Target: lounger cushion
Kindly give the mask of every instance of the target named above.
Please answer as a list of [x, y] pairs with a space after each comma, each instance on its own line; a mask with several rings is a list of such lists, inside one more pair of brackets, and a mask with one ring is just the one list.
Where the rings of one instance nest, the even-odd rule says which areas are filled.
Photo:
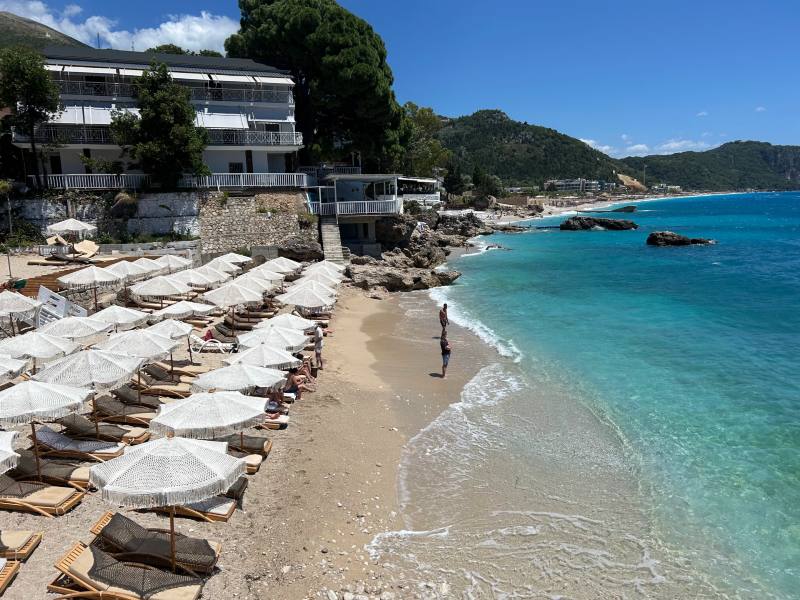
[[186, 506], [196, 511], [221, 516], [228, 515], [235, 501], [222, 496], [215, 496], [196, 503], [187, 504]]
[[50, 486], [47, 485], [19, 499], [31, 504], [42, 507], [47, 507], [54, 508], [67, 502], [76, 491], [72, 488], [68, 487]]
[[101, 455], [103, 454], [116, 455], [126, 446], [119, 442], [114, 442], [87, 440], [76, 440], [55, 431], [46, 426], [42, 426], [37, 432], [37, 439], [40, 444], [57, 451], [83, 452]]
[[0, 550], [7, 551], [18, 551], [30, 541], [34, 536], [36, 532], [25, 530], [4, 530], [0, 532]]
[[245, 461], [248, 468], [255, 468], [255, 469], [259, 468], [263, 461], [264, 460], [262, 456], [258, 454], [251, 454], [243, 457]]

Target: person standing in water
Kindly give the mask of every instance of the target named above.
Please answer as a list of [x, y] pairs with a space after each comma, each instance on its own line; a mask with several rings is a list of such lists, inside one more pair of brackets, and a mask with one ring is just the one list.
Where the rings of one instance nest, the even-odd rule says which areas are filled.
[[444, 378], [446, 377], [446, 373], [450, 358], [452, 349], [447, 337], [446, 331], [443, 332], [440, 339], [440, 343], [442, 359], [442, 373], [441, 377]]
[[446, 329], [449, 324], [448, 311], [448, 306], [446, 302], [440, 310], [439, 314], [439, 318], [442, 329], [442, 337], [446, 336]]

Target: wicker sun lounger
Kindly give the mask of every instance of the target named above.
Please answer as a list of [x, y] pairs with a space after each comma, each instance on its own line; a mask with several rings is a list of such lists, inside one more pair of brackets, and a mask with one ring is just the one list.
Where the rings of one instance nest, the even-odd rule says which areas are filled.
[[24, 561], [28, 559], [41, 542], [43, 536], [43, 532], [38, 532], [22, 530], [2, 530], [0, 533], [0, 558], [16, 561]]
[[272, 440], [264, 436], [237, 434], [226, 436], [217, 440], [227, 442], [230, 449], [250, 454], [259, 454], [266, 458], [269, 454], [272, 448]]
[[47, 460], [40, 457], [39, 464], [39, 470], [37, 473], [37, 466], [36, 459], [32, 450], [19, 450], [20, 457], [17, 466], [8, 474], [14, 478], [21, 480], [38, 480], [38, 473], [41, 472], [41, 481], [58, 486], [70, 486], [79, 491], [86, 491], [90, 488], [89, 477], [90, 467], [71, 460]]
[[122, 600], [193, 600], [198, 598], [202, 590], [202, 580], [198, 578], [174, 573], [139, 563], [119, 561], [110, 554], [95, 546], [88, 546], [78, 541], [55, 566], [60, 575], [46, 587], [51, 592], [58, 593], [70, 598], [104, 598]]
[[174, 399], [154, 395], [150, 395], [135, 389], [128, 385], [124, 385], [112, 391], [112, 395], [119, 399], [122, 403], [134, 405], [146, 406], [156, 410], [165, 402]]
[[[168, 530], [145, 528], [122, 514], [109, 511], [102, 516], [90, 531], [97, 537], [91, 544], [115, 555], [119, 560], [123, 555], [126, 559], [165, 568], [171, 568], [170, 534]], [[176, 537], [176, 564], [193, 573], [210, 573], [214, 568], [219, 558], [221, 550], [221, 543], [198, 538], [189, 537], [178, 533]]]
[[[84, 416], [74, 413], [56, 421], [65, 428], [65, 432], [72, 437], [79, 439], [97, 439], [116, 442], [121, 442], [133, 445], [145, 442], [150, 438], [150, 433], [143, 427], [125, 427], [108, 423], [100, 423], [96, 425]], [[96, 436], [99, 429], [99, 438]]]
[[148, 427], [150, 422], [157, 414], [152, 408], [147, 406], [126, 404], [121, 402], [115, 398], [109, 396], [105, 396], [95, 400], [95, 405], [102, 421], [127, 424]]
[[2, 595], [11, 583], [19, 571], [20, 567], [20, 563], [17, 561], [9, 560], [5, 558], [0, 558], [0, 595]]
[[172, 374], [168, 364], [165, 369], [156, 364], [150, 364], [145, 367], [144, 370], [148, 375], [152, 376], [155, 380], [162, 381], [172, 384], [177, 383], [184, 383], [191, 384], [196, 376], [192, 375], [187, 375], [176, 370]]
[[16, 481], [5, 475], [0, 475], [0, 509], [30, 512], [50, 517], [63, 515], [81, 502], [85, 494], [71, 487], [60, 487], [32, 481]]
[[36, 440], [42, 457], [73, 458], [81, 460], [93, 460], [103, 462], [122, 455], [127, 444], [119, 442], [113, 442], [98, 440], [86, 440], [74, 439], [53, 430], [46, 426], [41, 426], [36, 433]]
[[[227, 522], [233, 514], [237, 507], [237, 500], [226, 496], [218, 495], [199, 502], [178, 506], [175, 507], [175, 515], [197, 519], [209, 522]], [[163, 514], [167, 514], [170, 509], [166, 508], [155, 508], [154, 511]]]
[[[195, 377], [213, 370], [213, 367], [201, 365], [191, 364], [187, 362], [180, 362], [176, 361], [174, 364], [174, 373], [179, 374], [186, 375]], [[170, 364], [162, 361], [159, 361], [151, 364], [159, 367], [167, 372], [170, 370]]]

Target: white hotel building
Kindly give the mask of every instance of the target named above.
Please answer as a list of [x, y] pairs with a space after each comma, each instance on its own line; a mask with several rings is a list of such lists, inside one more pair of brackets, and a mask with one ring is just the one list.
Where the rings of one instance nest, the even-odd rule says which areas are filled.
[[[48, 174], [47, 185], [52, 188], [98, 189], [140, 188], [147, 184], [148, 176], [129, 164], [130, 159], [121, 157], [121, 149], [112, 140], [109, 127], [113, 110], [137, 111], [135, 81], [154, 63], [165, 63], [174, 81], [189, 89], [191, 101], [196, 111], [196, 125], [209, 131], [209, 144], [202, 158], [213, 175], [201, 178], [186, 177], [181, 185], [185, 187], [304, 187], [307, 182], [305, 173], [293, 173], [297, 165], [296, 153], [302, 146], [302, 134], [295, 131], [293, 81], [287, 73], [251, 60], [61, 47], [49, 47], [43, 51], [46, 65], [59, 89], [63, 112], [36, 130], [36, 141], [45, 151], [45, 168]], [[81, 155], [95, 159], [122, 160], [126, 167], [122, 176], [90, 172], [81, 160]], [[29, 139], [17, 131], [12, 139], [20, 148], [28, 149]]]

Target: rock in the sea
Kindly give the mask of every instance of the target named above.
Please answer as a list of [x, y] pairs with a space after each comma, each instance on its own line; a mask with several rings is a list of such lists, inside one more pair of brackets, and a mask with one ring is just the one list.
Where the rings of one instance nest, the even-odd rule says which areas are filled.
[[315, 262], [323, 259], [324, 255], [321, 246], [318, 242], [302, 238], [293, 238], [280, 244], [277, 249], [279, 256], [284, 257], [300, 262]]
[[493, 229], [489, 227], [473, 212], [467, 212], [462, 214], [452, 215], [441, 215], [437, 228], [438, 233], [446, 235], [457, 235], [469, 238], [479, 235], [487, 235], [493, 233]]
[[623, 213], [632, 213], [636, 211], [637, 209], [638, 208], [634, 205], [628, 205], [630, 206], [625, 206], [614, 209], [610, 212]]
[[631, 230], [639, 228], [637, 224], [630, 220], [602, 218], [582, 216], [574, 216], [561, 223], [560, 229], [573, 231], [586, 230]]
[[647, 245], [660, 246], [675, 246], [698, 245], [716, 244], [715, 240], [702, 238], [692, 238], [669, 231], [659, 231], [657, 232], [652, 232], [648, 237], [646, 241]]

